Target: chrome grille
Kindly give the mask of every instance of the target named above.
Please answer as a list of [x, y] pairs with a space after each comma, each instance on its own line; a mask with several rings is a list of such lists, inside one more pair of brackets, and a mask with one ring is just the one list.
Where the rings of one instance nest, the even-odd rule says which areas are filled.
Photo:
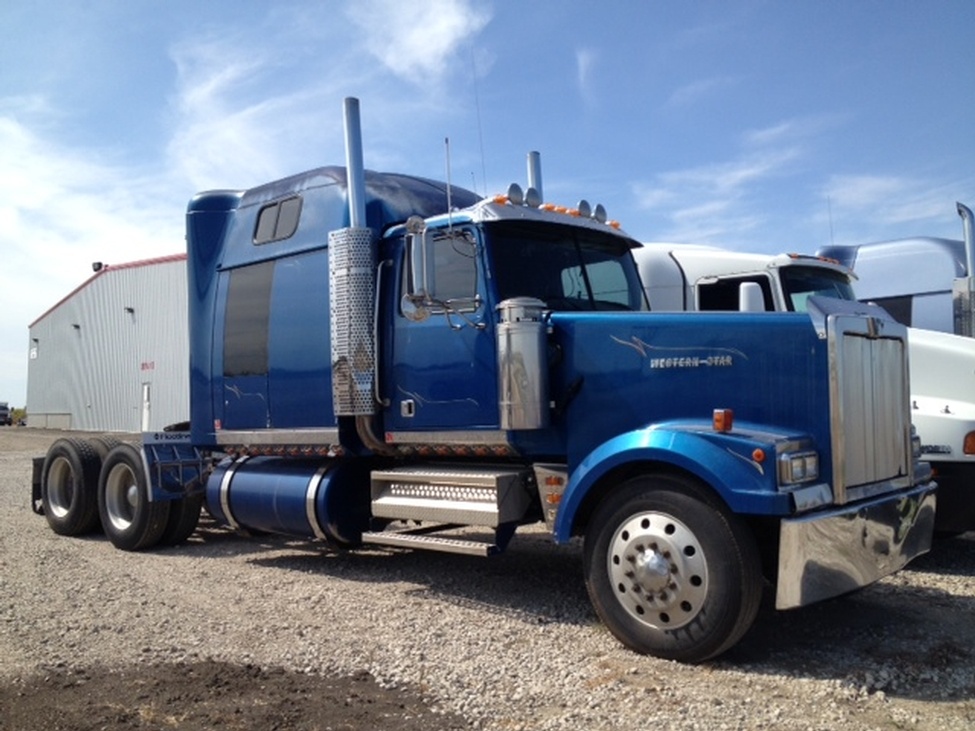
[[908, 371], [906, 357], [906, 329], [896, 324], [867, 318], [859, 320], [839, 317], [831, 330], [832, 364], [831, 382], [834, 489], [837, 503], [844, 503], [855, 498], [904, 487], [911, 483], [912, 461], [910, 439]]

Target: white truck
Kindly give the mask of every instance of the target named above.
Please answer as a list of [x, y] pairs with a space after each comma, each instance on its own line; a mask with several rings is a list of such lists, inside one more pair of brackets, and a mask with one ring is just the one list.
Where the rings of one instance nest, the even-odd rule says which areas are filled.
[[818, 254], [835, 259], [853, 270], [858, 278], [857, 297], [881, 305], [900, 322], [910, 327], [916, 327], [975, 337], [975, 222], [971, 209], [961, 203], [956, 203], [956, 209], [963, 222], [963, 240], [928, 237], [915, 237], [857, 245], [834, 245], [820, 249]]
[[[854, 272], [828, 257], [791, 254], [770, 255], [735, 252], [714, 247], [685, 244], [651, 243], [633, 251], [653, 311], [805, 311], [808, 298], [815, 295], [854, 300], [861, 294]], [[942, 534], [953, 534], [975, 529], [975, 340], [957, 335], [910, 327], [909, 345], [912, 421], [921, 440], [922, 458], [932, 465], [939, 488], [935, 530]]]

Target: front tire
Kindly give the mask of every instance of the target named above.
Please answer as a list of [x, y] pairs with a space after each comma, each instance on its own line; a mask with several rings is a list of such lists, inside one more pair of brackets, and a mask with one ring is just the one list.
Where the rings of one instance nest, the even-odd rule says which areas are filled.
[[624, 483], [597, 508], [584, 541], [584, 562], [588, 592], [599, 617], [622, 643], [637, 652], [685, 662], [701, 662], [716, 656], [733, 646], [753, 623], [759, 607], [763, 587], [759, 552], [750, 531], [701, 485], [692, 479], [673, 475], [640, 476]]
[[148, 483], [144, 471], [140, 452], [130, 444], [122, 444], [113, 448], [106, 456], [103, 462], [98, 487], [98, 506], [104, 531], [114, 546], [122, 550], [133, 551], [149, 548], [158, 543], [166, 527], [170, 511], [170, 501], [150, 501]]

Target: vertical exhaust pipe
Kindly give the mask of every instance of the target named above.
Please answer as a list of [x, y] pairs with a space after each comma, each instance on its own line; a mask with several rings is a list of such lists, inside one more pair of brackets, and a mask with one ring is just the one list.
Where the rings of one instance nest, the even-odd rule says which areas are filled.
[[966, 268], [965, 277], [954, 279], [952, 292], [954, 323], [954, 330], [956, 334], [975, 338], [975, 232], [975, 223], [971, 209], [957, 201], [956, 208], [963, 221]]
[[366, 226], [365, 176], [362, 161], [362, 149], [357, 98], [346, 98], [344, 103], [347, 171], [346, 193], [349, 206], [350, 226], [329, 231], [329, 278], [331, 333], [333, 405], [336, 416], [370, 414], [374, 412], [373, 389], [373, 368], [375, 349], [370, 324], [373, 320], [375, 255], [374, 232]]
[[347, 193], [350, 224], [348, 228], [329, 231], [329, 271], [333, 408], [336, 416], [353, 416], [357, 434], [364, 445], [376, 453], [391, 453], [389, 449], [373, 430], [372, 419], [376, 412], [379, 362], [377, 357], [378, 293], [375, 232], [368, 228], [366, 217], [366, 188], [358, 98], [346, 97], [343, 105], [346, 154]]
[[960, 202], [956, 202], [957, 211], [963, 221], [963, 227], [965, 247], [966, 263], [966, 277], [975, 277], [975, 222], [972, 210]]
[[350, 212], [350, 227], [355, 228], [366, 227], [365, 202], [365, 189], [363, 155], [359, 108], [359, 100], [354, 97], [346, 97], [344, 101], [344, 119], [348, 196]]
[[528, 187], [534, 189], [538, 194], [539, 200], [544, 200], [542, 184], [540, 153], [536, 151], [530, 151], [527, 156]]

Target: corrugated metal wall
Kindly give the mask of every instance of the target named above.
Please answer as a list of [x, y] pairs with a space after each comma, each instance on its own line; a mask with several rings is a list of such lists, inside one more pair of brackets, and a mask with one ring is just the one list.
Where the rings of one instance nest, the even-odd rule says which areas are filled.
[[27, 401], [29, 427], [136, 432], [158, 429], [189, 418], [189, 395], [186, 256], [175, 256], [104, 268], [30, 326]]

